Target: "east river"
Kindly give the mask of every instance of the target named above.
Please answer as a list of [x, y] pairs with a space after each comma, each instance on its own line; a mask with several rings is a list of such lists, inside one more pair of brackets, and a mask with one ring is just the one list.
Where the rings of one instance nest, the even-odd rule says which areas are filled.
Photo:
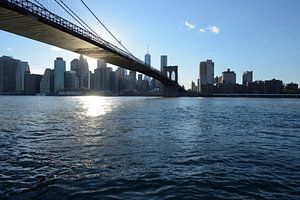
[[162, 199], [300, 199], [300, 100], [294, 99], [199, 98], [99, 97], [88, 96], [84, 97], [4, 96], [0, 96], [0, 199]]

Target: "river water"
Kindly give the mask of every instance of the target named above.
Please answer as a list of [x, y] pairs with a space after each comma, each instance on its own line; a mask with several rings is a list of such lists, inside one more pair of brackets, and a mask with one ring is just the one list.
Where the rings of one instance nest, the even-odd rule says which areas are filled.
[[204, 199], [300, 199], [300, 100], [294, 99], [199, 98], [159, 98], [137, 97], [53, 97], [31, 96], [0, 96], [0, 199]]

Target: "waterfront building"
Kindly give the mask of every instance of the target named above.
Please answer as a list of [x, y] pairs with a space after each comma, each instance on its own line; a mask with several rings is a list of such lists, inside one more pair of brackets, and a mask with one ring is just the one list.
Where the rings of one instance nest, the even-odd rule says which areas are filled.
[[107, 63], [104, 62], [100, 60], [97, 60], [97, 68], [107, 68]]
[[284, 92], [286, 93], [293, 94], [297, 94], [298, 92], [298, 84], [292, 82], [290, 83], [285, 85]]
[[136, 71], [133, 71], [131, 70], [130, 69], [129, 74], [126, 78], [126, 89], [130, 91], [135, 91], [137, 89], [136, 86], [137, 81], [136, 76]]
[[222, 72], [222, 84], [232, 85], [236, 84], [236, 73], [234, 71], [230, 71], [230, 69], [227, 69], [227, 71]]
[[45, 71], [40, 83], [40, 92], [47, 95], [48, 94], [50, 94], [54, 92], [54, 71], [48, 68]]
[[25, 92], [25, 88], [24, 84], [25, 78], [25, 74], [30, 74], [30, 71], [28, 62], [19, 61], [16, 73], [16, 88], [15, 90], [17, 94], [20, 94]]
[[108, 87], [109, 87], [108, 89], [112, 92], [117, 92], [118, 88], [118, 82], [117, 75], [115, 71], [110, 70], [109, 73], [109, 82]]
[[194, 92], [198, 92], [198, 89], [194, 81], [192, 81], [191, 86], [191, 91]]
[[88, 63], [86, 59], [81, 54], [79, 58], [80, 59], [73, 59], [71, 62], [71, 71], [75, 71], [79, 81], [79, 86], [77, 86], [81, 89], [89, 89], [91, 88], [90, 77], [90, 73]]
[[118, 79], [119, 78], [125, 79], [127, 74], [127, 70], [123, 68], [119, 67], [118, 68], [116, 71]]
[[118, 84], [118, 93], [120, 93], [126, 89], [126, 80], [127, 70], [123, 68], [119, 67], [118, 68], [116, 71], [116, 76]]
[[79, 80], [77, 76], [75, 71], [66, 71], [65, 74], [65, 85], [64, 89], [71, 90], [79, 88]]
[[200, 62], [199, 69], [199, 75], [198, 88], [198, 92], [201, 93], [211, 93], [213, 88], [214, 80], [214, 62], [211, 60], [208, 60]]
[[130, 79], [134, 82], [132, 83], [136, 84], [136, 71], [131, 71], [130, 69], [129, 73]]
[[109, 90], [109, 86], [110, 80], [109, 81], [110, 75], [111, 70], [112, 72], [112, 68], [109, 68], [103, 65], [98, 65], [98, 66], [94, 71], [94, 89], [98, 91], [102, 91]]
[[273, 79], [271, 80], [266, 80], [265, 83], [265, 94], [280, 94], [283, 90], [283, 84], [282, 80], [279, 80]]
[[141, 86], [140, 90], [141, 92], [145, 92], [149, 91], [149, 81], [147, 80], [142, 80], [141, 82]]
[[243, 73], [242, 80], [243, 85], [248, 86], [250, 82], [251, 84], [253, 81], [253, 71], [247, 71]]
[[79, 68], [79, 59], [73, 59], [70, 64], [71, 68], [70, 66], [71, 70], [72, 71], [73, 71], [77, 72]]
[[265, 92], [265, 82], [261, 80], [256, 80], [258, 81], [255, 81], [251, 83], [249, 83], [248, 87], [248, 91], [250, 91], [250, 93], [257, 94], [264, 94]]
[[141, 90], [142, 86], [141, 88], [142, 84], [143, 76], [142, 74], [138, 74], [137, 85], [137, 90], [140, 91], [141, 91]]
[[54, 62], [54, 93], [58, 93], [60, 91], [64, 89], [64, 75], [66, 67], [66, 65], [65, 61], [61, 58], [58, 57]]
[[160, 86], [160, 82], [158, 80], [152, 79], [151, 78], [150, 85], [149, 89], [152, 90], [157, 90], [155, 91], [159, 90]]
[[90, 89], [90, 75], [88, 63], [86, 59], [81, 55], [80, 54], [78, 66], [77, 75], [79, 79], [79, 88], [84, 89]]
[[0, 57], [0, 93], [14, 93], [16, 88], [16, 74], [17, 70], [20, 60], [13, 59], [12, 57], [5, 56], [1, 56], [3, 57]]
[[40, 84], [42, 77], [42, 75], [32, 74], [25, 74], [24, 79], [24, 93], [27, 94], [33, 95], [35, 94], [40, 93]]
[[136, 89], [136, 81], [137, 83], [136, 75], [136, 71], [131, 71], [130, 69], [129, 73], [129, 77], [131, 81], [131, 84], [134, 89]]

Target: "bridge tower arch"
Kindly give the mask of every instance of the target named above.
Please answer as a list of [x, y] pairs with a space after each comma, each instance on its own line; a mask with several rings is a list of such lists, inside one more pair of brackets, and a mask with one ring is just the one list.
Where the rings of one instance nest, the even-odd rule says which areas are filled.
[[174, 81], [173, 84], [164, 84], [163, 87], [163, 95], [166, 97], [177, 97], [178, 95], [178, 66], [164, 66], [163, 69], [163, 75], [167, 77], [169, 79]]
[[[178, 83], [178, 66], [166, 66], [164, 67], [163, 68], [163, 74], [166, 76], [171, 80], [176, 81], [174, 82]], [[174, 78], [172, 77], [174, 73], [175, 77]]]

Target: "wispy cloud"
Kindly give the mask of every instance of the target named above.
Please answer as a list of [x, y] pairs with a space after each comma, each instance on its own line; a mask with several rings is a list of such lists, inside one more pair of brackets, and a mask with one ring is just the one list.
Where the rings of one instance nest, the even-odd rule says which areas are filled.
[[200, 28], [199, 31], [199, 32], [204, 33], [205, 31], [205, 29], [204, 28]]
[[207, 31], [208, 30], [215, 34], [219, 34], [220, 32], [220, 28], [216, 26], [211, 25], [207, 27]]
[[195, 29], [195, 25], [187, 21], [184, 22], [184, 23], [186, 27], [190, 30]]
[[12, 48], [8, 48], [5, 50], [9, 51], [13, 51], [13, 49]]
[[62, 49], [58, 47], [52, 46], [51, 46], [50, 50], [54, 51], [58, 51], [56, 52], [61, 51], [62, 51]]

